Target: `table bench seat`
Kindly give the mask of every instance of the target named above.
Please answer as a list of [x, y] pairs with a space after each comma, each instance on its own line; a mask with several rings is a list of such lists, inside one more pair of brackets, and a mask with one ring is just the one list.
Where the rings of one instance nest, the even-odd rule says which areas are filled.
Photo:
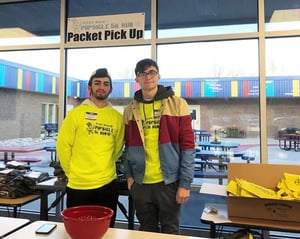
[[197, 159], [213, 157], [215, 158], [222, 157], [226, 159], [226, 157], [230, 157], [231, 156], [235, 157], [239, 157], [245, 160], [251, 160], [251, 161], [255, 159], [255, 157], [252, 153], [248, 152], [238, 151], [227, 152], [212, 150], [203, 150], [199, 151], [196, 151], [195, 155], [195, 159]]
[[204, 171], [206, 171], [206, 167], [211, 168], [218, 172], [221, 169], [227, 169], [228, 162], [221, 161], [217, 160], [204, 160], [196, 158], [194, 162], [195, 164], [195, 169], [196, 171], [199, 170], [203, 172]]
[[[15, 159], [9, 158], [5, 160], [7, 161], [5, 162], [13, 161]], [[3, 163], [5, 159], [4, 158], [0, 158], [0, 161], [3, 161]]]
[[247, 152], [243, 153], [242, 158], [241, 156], [242, 160], [246, 160], [248, 164], [249, 163], [251, 162], [249, 161], [254, 161], [255, 160], [255, 156], [253, 154]]
[[218, 157], [222, 156], [223, 157], [232, 157], [230, 156], [237, 157], [241, 157], [244, 153], [245, 152], [235, 151], [229, 151], [211, 150], [200, 150], [200, 151], [196, 149], [195, 156], [195, 158], [208, 157]]
[[37, 163], [42, 161], [41, 159], [33, 158], [15, 158], [14, 160], [18, 162], [27, 163], [27, 165], [30, 165], [30, 163]]
[[199, 171], [195, 171], [194, 173], [194, 177], [197, 178], [213, 178], [222, 179], [227, 178], [227, 172], [215, 172]]

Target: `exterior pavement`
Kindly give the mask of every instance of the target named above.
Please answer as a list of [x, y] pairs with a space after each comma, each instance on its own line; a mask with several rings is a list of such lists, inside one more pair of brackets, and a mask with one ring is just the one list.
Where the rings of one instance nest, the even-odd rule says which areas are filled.
[[[200, 218], [203, 210], [203, 206], [206, 202], [217, 203], [226, 203], [225, 199], [218, 196], [207, 195], [199, 194], [200, 185], [203, 183], [204, 179], [196, 178], [193, 183], [193, 191], [191, 192], [191, 196], [189, 200], [182, 208], [181, 221], [181, 225], [191, 228], [208, 228], [208, 226], [201, 223]], [[299, 155], [300, 157], [300, 152], [290, 151], [286, 151], [279, 148], [277, 139], [268, 139], [268, 151], [269, 163], [276, 164], [300, 164]], [[223, 138], [220, 140], [235, 142], [239, 142], [240, 144], [239, 148], [233, 150], [247, 152], [252, 154], [255, 156], [255, 160], [251, 163], [260, 163], [259, 142], [259, 138]], [[47, 172], [51, 175], [53, 175], [53, 168], [48, 166], [51, 162], [51, 156], [50, 152], [42, 151], [25, 154], [18, 154], [18, 156], [42, 159], [41, 162], [31, 164], [31, 169], [36, 171]], [[40, 219], [38, 213], [40, 204], [39, 199], [22, 207], [22, 211], [20, 217], [26, 217], [26, 211], [37, 215], [30, 216], [36, 220]], [[61, 221], [61, 218], [59, 214], [57, 216], [55, 208], [50, 210], [50, 220], [54, 220]], [[117, 221], [126, 223], [128, 221], [119, 209], [117, 215]], [[120, 196], [120, 202], [127, 208], [127, 196]], [[6, 208], [0, 207], [0, 215], [7, 215]], [[55, 199], [55, 194], [51, 194], [49, 197], [49, 206]], [[237, 158], [233, 158], [232, 161], [240, 163], [245, 163], [245, 160]], [[218, 179], [205, 179], [206, 182], [218, 183]], [[224, 184], [227, 184], [227, 180], [224, 180]]]

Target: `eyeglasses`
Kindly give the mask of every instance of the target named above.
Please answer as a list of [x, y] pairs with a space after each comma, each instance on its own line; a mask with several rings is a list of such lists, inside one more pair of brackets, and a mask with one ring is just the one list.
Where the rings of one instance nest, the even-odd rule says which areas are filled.
[[145, 78], [149, 75], [151, 77], [153, 77], [157, 75], [158, 73], [158, 72], [154, 70], [150, 70], [149, 72], [140, 72], [138, 73], [138, 77]]

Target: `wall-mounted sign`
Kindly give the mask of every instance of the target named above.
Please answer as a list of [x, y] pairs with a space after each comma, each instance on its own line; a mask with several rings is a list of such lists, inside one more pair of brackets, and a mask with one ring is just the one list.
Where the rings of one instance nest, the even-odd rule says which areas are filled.
[[68, 18], [67, 31], [67, 43], [88, 42], [106, 42], [110, 41], [123, 40], [134, 40], [143, 39], [144, 35], [145, 13], [135, 13], [131, 14], [111, 15], [102, 16], [82, 17]]

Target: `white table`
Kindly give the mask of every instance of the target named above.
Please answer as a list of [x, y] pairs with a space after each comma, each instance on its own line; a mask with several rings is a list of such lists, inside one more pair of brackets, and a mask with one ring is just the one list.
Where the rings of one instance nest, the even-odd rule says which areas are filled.
[[0, 238], [1, 238], [20, 228], [25, 225], [30, 223], [30, 221], [29, 219], [25, 219], [8, 217], [0, 217]]
[[[202, 223], [210, 225], [210, 237], [215, 239], [216, 233], [216, 226], [225, 226], [238, 227], [254, 229], [258, 229], [262, 231], [263, 238], [268, 239], [269, 237], [269, 231], [279, 231], [296, 233], [300, 232], [299, 226], [297, 224], [295, 225], [281, 221], [273, 221], [273, 223], [268, 222], [264, 222], [260, 220], [242, 218], [230, 220], [228, 217], [227, 208], [227, 204], [210, 203], [206, 203], [202, 214], [200, 219]], [[207, 211], [205, 210], [213, 208], [217, 210], [216, 213]]]
[[[50, 221], [36, 221], [24, 227], [5, 238], [6, 239], [22, 239], [26, 238], [35, 239], [72, 239], [65, 230], [63, 223], [57, 222], [50, 222], [57, 224], [57, 228], [52, 232], [48, 235], [39, 235], [35, 234], [35, 230], [45, 223]], [[206, 238], [200, 237], [180, 236], [167, 234], [155, 233], [132, 230], [113, 228], [109, 228], [105, 235], [104, 235], [103, 239], [142, 239], [140, 238], [147, 239], [202, 239]]]

